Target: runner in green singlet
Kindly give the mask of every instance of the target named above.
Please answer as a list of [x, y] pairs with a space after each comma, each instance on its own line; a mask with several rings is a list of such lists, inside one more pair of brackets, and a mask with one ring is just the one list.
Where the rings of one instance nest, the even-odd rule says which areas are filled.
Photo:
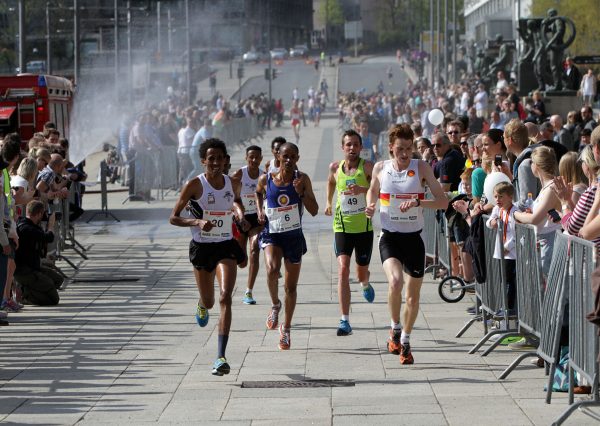
[[[375, 295], [373, 287], [369, 284], [369, 266], [373, 242], [373, 233], [371, 220], [365, 216], [366, 200], [365, 195], [369, 187], [373, 168], [373, 163], [360, 158], [362, 143], [361, 136], [353, 130], [347, 130], [342, 137], [342, 149], [344, 153], [344, 161], [330, 163], [327, 192], [327, 201], [325, 214], [329, 216], [335, 214], [333, 223], [334, 237], [334, 247], [338, 263], [338, 294], [341, 313], [341, 317], [337, 332], [337, 336], [345, 336], [353, 333], [349, 321], [349, 313], [351, 297], [349, 281], [350, 271], [350, 258], [354, 250], [357, 267], [357, 276], [362, 285], [362, 292], [364, 297], [369, 303], [373, 302]], [[332, 213], [332, 202], [334, 191], [337, 192], [336, 210]]]

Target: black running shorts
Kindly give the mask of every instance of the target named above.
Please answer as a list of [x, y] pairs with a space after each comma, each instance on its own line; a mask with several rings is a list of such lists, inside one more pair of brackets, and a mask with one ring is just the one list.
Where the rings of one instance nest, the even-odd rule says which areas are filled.
[[382, 263], [389, 258], [393, 258], [397, 259], [402, 263], [404, 271], [409, 275], [415, 278], [421, 278], [424, 276], [425, 264], [425, 248], [424, 243], [421, 237], [421, 231], [409, 233], [390, 232], [383, 229], [379, 244], [380, 255]]
[[373, 231], [365, 231], [367, 232], [355, 233], [334, 232], [334, 249], [336, 256], [345, 255], [351, 256], [354, 250], [355, 252], [355, 259], [358, 266], [365, 266], [369, 265], [371, 257], [373, 244]]
[[242, 263], [246, 258], [242, 249], [236, 240], [232, 239], [226, 241], [211, 243], [212, 242], [201, 243], [191, 240], [189, 248], [189, 255], [190, 261], [194, 267], [199, 270], [204, 270], [210, 272], [214, 271], [216, 267], [221, 260], [228, 259], [236, 260], [237, 264]]
[[250, 226], [250, 227], [248, 231], [243, 231], [239, 226], [240, 233], [245, 235], [248, 236], [250, 230], [256, 228], [264, 226], [258, 222], [258, 217], [256, 213], [253, 214], [248, 214], [243, 217], [249, 222]]

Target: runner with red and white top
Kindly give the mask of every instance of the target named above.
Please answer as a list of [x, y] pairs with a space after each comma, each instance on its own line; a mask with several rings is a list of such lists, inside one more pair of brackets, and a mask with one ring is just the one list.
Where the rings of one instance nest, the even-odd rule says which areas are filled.
[[[366, 215], [370, 218], [374, 216], [377, 199], [380, 201], [380, 214], [382, 233], [379, 244], [380, 255], [388, 282], [388, 306], [391, 318], [391, 330], [387, 344], [389, 352], [400, 355], [400, 364], [410, 364], [414, 362], [411, 350], [409, 337], [418, 313], [420, 292], [425, 266], [425, 248], [421, 233], [424, 222], [422, 208], [447, 209], [448, 201], [441, 186], [435, 177], [432, 169], [425, 161], [412, 159], [412, 152], [414, 135], [408, 123], [395, 126], [389, 135], [389, 149], [394, 159], [376, 163], [367, 197]], [[403, 285], [406, 280], [406, 302], [402, 316], [403, 328], [400, 319]], [[432, 194], [434, 199], [424, 199], [426, 184]]]
[[293, 105], [290, 111], [291, 124], [294, 132], [295, 138], [295, 142], [298, 143], [300, 136], [300, 127], [301, 111], [298, 105], [298, 100], [294, 100]]

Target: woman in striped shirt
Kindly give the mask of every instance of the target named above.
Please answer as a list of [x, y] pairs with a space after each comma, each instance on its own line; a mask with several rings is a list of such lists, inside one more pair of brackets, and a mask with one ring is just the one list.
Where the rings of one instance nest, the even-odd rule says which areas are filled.
[[[588, 145], [581, 153], [579, 159], [582, 169], [589, 182], [589, 187], [582, 193], [576, 205], [573, 201], [573, 186], [571, 182], [567, 182], [565, 178], [561, 176], [555, 178], [555, 187], [562, 204], [562, 225], [565, 232], [571, 235], [578, 236], [592, 207], [596, 195], [597, 187], [597, 177], [600, 170], [600, 165], [595, 161], [592, 149]], [[599, 250], [600, 248], [600, 237], [593, 240]]]

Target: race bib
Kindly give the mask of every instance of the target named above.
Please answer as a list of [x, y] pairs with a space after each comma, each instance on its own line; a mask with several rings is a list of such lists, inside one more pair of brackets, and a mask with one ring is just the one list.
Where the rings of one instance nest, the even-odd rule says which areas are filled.
[[372, 159], [373, 153], [372, 149], [367, 148], [363, 148], [360, 152], [359, 156], [363, 159], [371, 161], [370, 160]]
[[400, 212], [400, 204], [408, 200], [418, 198], [418, 194], [389, 194], [389, 205], [382, 205], [380, 210], [388, 214], [390, 222], [402, 222], [404, 223], [417, 221], [420, 207], [412, 207], [404, 212]]
[[365, 212], [366, 206], [366, 199], [365, 194], [360, 194], [356, 195], [352, 194], [352, 191], [344, 191], [339, 194], [340, 200], [340, 205], [342, 214], [347, 215], [355, 215], [360, 214]]
[[216, 239], [220, 240], [232, 238], [233, 213], [230, 211], [212, 211], [204, 210], [203, 215], [203, 219], [211, 222], [213, 225], [212, 229], [208, 231], [201, 230], [201, 237], [209, 239]]
[[269, 223], [269, 233], [281, 233], [301, 228], [301, 225], [298, 204], [288, 206], [275, 208], [267, 208], [266, 213]]
[[257, 213], [256, 198], [255, 194], [254, 193], [250, 193], [248, 194], [243, 194], [241, 195], [242, 199], [242, 203], [244, 207], [244, 210], [245, 214], [253, 214]]

